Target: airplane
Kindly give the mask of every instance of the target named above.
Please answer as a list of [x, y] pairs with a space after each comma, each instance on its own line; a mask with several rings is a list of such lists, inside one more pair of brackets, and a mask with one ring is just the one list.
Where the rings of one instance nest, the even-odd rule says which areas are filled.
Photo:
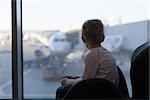
[[[24, 67], [31, 67], [35, 66], [38, 67], [38, 66], [42, 68], [43, 69], [43, 73], [44, 79], [54, 78], [54, 75], [56, 79], [56, 77], [60, 77], [63, 72], [64, 74], [64, 71], [68, 63], [71, 62], [75, 61], [77, 59], [81, 58], [83, 54], [84, 50], [74, 50], [74, 48], [72, 48], [72, 44], [71, 43], [68, 39], [68, 38], [65, 33], [59, 32], [54, 32], [56, 33], [52, 33], [50, 37], [45, 37], [40, 34], [35, 34], [27, 33], [29, 34], [24, 34], [23, 38], [24, 42], [24, 54], [25, 52], [24, 59]], [[28, 58], [25, 56], [29, 56], [25, 54], [29, 54], [31, 56]], [[34, 50], [29, 50], [28, 48], [32, 48]], [[31, 57], [32, 54], [35, 57]], [[75, 56], [76, 55], [78, 56]]]
[[[43, 50], [42, 52], [42, 46], [49, 49], [50, 50], [49, 53], [52, 53], [56, 55], [64, 55], [70, 52], [71, 48], [71, 43], [67, 40], [67, 36], [64, 34], [60, 32], [56, 32], [58, 33], [54, 33], [49, 37], [45, 37], [40, 34], [33, 34], [35, 33], [31, 34], [32, 33], [28, 34], [25, 34], [23, 39], [24, 41], [24, 43], [29, 44], [33, 46], [37, 45], [37, 48], [34, 53], [35, 53], [36, 56], [36, 52], [41, 52], [42, 54]], [[38, 46], [41, 47], [41, 48], [38, 48]]]

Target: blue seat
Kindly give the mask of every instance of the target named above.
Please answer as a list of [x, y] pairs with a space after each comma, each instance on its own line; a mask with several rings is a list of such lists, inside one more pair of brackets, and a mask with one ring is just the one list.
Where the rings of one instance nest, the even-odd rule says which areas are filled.
[[149, 57], [150, 51], [149, 53], [150, 46], [148, 41], [147, 43], [145, 43], [137, 48], [134, 52], [132, 56], [131, 63], [131, 67], [130, 74], [132, 89], [132, 98], [135, 99], [149, 99]]
[[130, 98], [128, 90], [127, 85], [125, 78], [121, 69], [117, 66], [119, 77], [119, 82], [118, 87], [120, 90], [123, 97], [124, 98], [128, 99], [129, 98]]
[[96, 79], [92, 79], [84, 80], [79, 82], [69, 90], [66, 94], [63, 99], [68, 99], [66, 100], [71, 99], [110, 99], [114, 98], [115, 99], [119, 99], [123, 98], [121, 93], [119, 89], [111, 82], [107, 80], [98, 78]]

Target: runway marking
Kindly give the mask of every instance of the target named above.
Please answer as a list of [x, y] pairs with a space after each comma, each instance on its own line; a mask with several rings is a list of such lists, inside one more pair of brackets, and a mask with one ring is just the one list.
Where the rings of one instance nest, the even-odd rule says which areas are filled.
[[[0, 87], [1, 88], [3, 88], [12, 83], [12, 80], [9, 80], [8, 82], [1, 86]], [[23, 76], [25, 76], [33, 70], [30, 69], [28, 70], [23, 73]]]

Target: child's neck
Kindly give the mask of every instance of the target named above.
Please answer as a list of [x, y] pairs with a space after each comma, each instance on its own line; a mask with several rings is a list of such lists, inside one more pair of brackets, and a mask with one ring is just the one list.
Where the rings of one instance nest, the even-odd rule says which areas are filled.
[[101, 47], [101, 45], [95, 45], [91, 48], [94, 48]]
[[90, 46], [90, 49], [101, 47], [101, 44], [96, 44], [98, 45], [94, 45]]

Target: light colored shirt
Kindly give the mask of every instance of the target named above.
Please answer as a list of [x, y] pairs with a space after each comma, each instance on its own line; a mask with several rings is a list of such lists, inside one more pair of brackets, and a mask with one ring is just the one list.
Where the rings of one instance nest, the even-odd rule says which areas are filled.
[[117, 69], [115, 60], [110, 52], [106, 50], [106, 49], [102, 47], [97, 47], [99, 48], [94, 48], [89, 52], [85, 58], [85, 67], [84, 71], [83, 76], [82, 78], [73, 80], [74, 79], [68, 79], [66, 82], [66, 84], [73, 84], [73, 85], [77, 83], [79, 81], [83, 79], [83, 80], [86, 79], [97, 78], [101, 78], [106, 79], [112, 82], [116, 85], [118, 85], [119, 81], [119, 77]]
[[117, 72], [116, 62], [114, 58], [111, 53], [104, 48], [102, 47], [97, 47], [99, 48], [95, 48], [91, 49], [91, 50], [87, 55], [85, 59], [85, 69], [83, 75], [83, 79], [98, 78], [103, 78], [108, 80], [112, 82], [117, 85], [118, 85], [119, 79], [118, 70]]

